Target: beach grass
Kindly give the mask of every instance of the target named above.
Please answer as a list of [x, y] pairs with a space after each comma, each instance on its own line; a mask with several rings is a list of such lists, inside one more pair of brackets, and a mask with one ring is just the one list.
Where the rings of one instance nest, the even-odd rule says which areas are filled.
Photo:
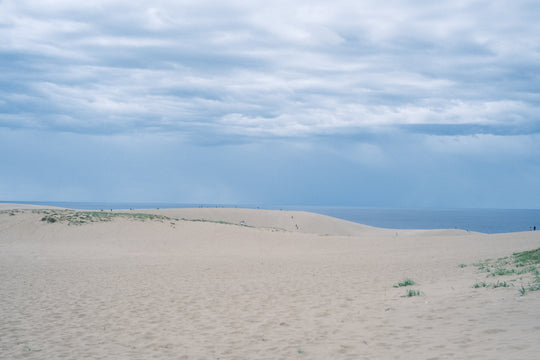
[[476, 282], [473, 286], [473, 288], [476, 288], [489, 287], [489, 284], [485, 282]]
[[[201, 219], [197, 218], [193, 219], [185, 218], [174, 218], [163, 215], [135, 212], [92, 211], [65, 210], [47, 209], [32, 210], [32, 213], [43, 215], [41, 221], [51, 224], [58, 223], [66, 223], [69, 225], [82, 225], [103, 222], [109, 222], [120, 218], [144, 222], [147, 221], [168, 222], [172, 228], [180, 221], [211, 223], [227, 225], [233, 225], [247, 227], [253, 227], [248, 225], [216, 220]], [[11, 214], [11, 209], [9, 213]]]
[[415, 281], [409, 278], [407, 278], [400, 282], [397, 283], [392, 286], [396, 288], [400, 287], [403, 287], [415, 285], [416, 283]]
[[166, 216], [153, 214], [141, 213], [112, 212], [98, 211], [87, 211], [65, 210], [33, 210], [32, 213], [45, 214], [40, 220], [49, 223], [66, 223], [69, 225], [80, 225], [99, 222], [109, 222], [117, 218], [124, 218], [139, 221], [158, 221], [162, 222], [166, 220], [170, 221], [177, 220]]
[[510, 287], [510, 284], [508, 282], [504, 281], [497, 281], [497, 283], [493, 283], [492, 286], [493, 288], [506, 287]]
[[405, 297], [410, 297], [421, 296], [421, 292], [420, 290], [410, 289], [408, 290], [407, 291]]
[[540, 265], [540, 248], [528, 251], [518, 252], [513, 254], [515, 266], [520, 267], [528, 266], [529, 265], [536, 266]]
[[506, 277], [506, 280], [488, 284], [486, 282], [474, 283], [473, 288], [486, 287], [496, 288], [503, 287], [509, 287], [514, 285], [510, 283], [520, 280], [522, 283], [518, 289], [521, 295], [525, 295], [527, 291], [540, 291], [540, 248], [536, 249], [514, 253], [510, 256], [499, 258], [495, 260], [489, 259], [472, 264], [477, 267], [479, 272], [487, 273], [486, 277]]

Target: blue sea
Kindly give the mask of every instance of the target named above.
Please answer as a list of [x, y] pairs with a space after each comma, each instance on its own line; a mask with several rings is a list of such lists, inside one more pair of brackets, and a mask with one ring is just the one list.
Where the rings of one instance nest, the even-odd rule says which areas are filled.
[[307, 211], [317, 213], [376, 227], [395, 229], [460, 229], [491, 234], [496, 233], [502, 233], [528, 231], [535, 226], [540, 230], [540, 209], [403, 209], [381, 208], [351, 207], [303, 206], [268, 206], [213, 204], [193, 204], [150, 202], [143, 203], [129, 202], [34, 202], [20, 201], [16, 203], [54, 206], [87, 210], [171, 208], [214, 207], [229, 207], [280, 210], [290, 210]]

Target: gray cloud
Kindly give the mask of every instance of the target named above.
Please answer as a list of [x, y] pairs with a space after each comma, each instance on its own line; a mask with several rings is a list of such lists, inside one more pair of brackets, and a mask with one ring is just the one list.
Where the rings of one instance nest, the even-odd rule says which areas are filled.
[[536, 34], [540, 33], [534, 14], [539, 14], [539, 6], [527, 1], [391, 2], [362, 1], [314, 2], [196, 2], [158, 1], [149, 6], [145, 2], [101, 1], [84, 4], [62, 1], [4, 1], [0, 6], [3, 15], [0, 46], [2, 77], [0, 81], [0, 126], [86, 133], [127, 133], [135, 131], [178, 132], [194, 138], [219, 139], [229, 136], [241, 138], [292, 137], [332, 134], [343, 135], [381, 127], [434, 135], [488, 133], [502, 135], [539, 131], [536, 115], [540, 109], [539, 93], [540, 47]]

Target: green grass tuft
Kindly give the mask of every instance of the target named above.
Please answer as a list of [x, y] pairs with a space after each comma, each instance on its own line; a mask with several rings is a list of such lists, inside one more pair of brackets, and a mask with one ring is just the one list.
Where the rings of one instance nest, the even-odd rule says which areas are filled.
[[515, 273], [516, 272], [515, 269], [511, 268], [496, 268], [495, 270], [491, 271], [490, 272], [489, 276], [495, 277], [496, 276], [500, 276], [511, 275]]
[[509, 287], [510, 285], [505, 281], [499, 282], [501, 281], [497, 281], [497, 283], [492, 284], [493, 289], [494, 288], [505, 287]]
[[409, 289], [406, 293], [406, 295], [404, 296], [408, 297], [421, 296], [421, 294], [420, 290]]
[[51, 216], [46, 216], [42, 218], [41, 221], [45, 221], [49, 223], [53, 223], [57, 221], [57, 219], [55, 217]]
[[473, 287], [474, 288], [488, 287], [489, 285], [485, 282], [478, 282], [474, 284]]
[[403, 287], [415, 285], [416, 283], [415, 281], [409, 278], [407, 278], [402, 281], [398, 283], [393, 285], [393, 287], [397, 288], [398, 287]]

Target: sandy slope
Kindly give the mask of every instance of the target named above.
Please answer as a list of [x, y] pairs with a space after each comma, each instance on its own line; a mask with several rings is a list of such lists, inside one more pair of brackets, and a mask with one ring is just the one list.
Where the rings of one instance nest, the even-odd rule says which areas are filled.
[[[402, 231], [377, 229], [320, 215], [298, 212], [233, 209], [183, 209], [146, 211], [180, 219], [207, 220], [206, 222], [175, 220], [141, 222], [124, 218], [78, 226], [40, 221], [44, 215], [27, 210], [12, 213], [0, 211], [0, 358], [5, 359], [349, 359], [536, 359], [540, 349], [540, 291], [520, 296], [517, 287], [490, 289], [472, 289], [476, 281], [491, 281], [469, 264], [487, 258], [497, 258], [519, 251], [540, 247], [540, 232], [488, 235], [458, 231]], [[404, 289], [391, 286], [407, 277], [416, 280], [423, 296], [406, 298]]]

